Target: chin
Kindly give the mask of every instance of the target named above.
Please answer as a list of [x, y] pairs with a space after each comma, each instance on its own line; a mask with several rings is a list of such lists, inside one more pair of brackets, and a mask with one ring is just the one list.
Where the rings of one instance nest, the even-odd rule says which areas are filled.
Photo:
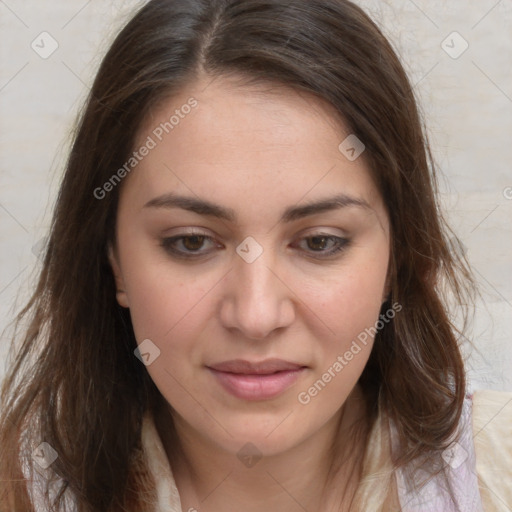
[[[218, 438], [217, 442], [225, 449], [237, 456], [244, 446], [247, 449], [253, 449], [262, 455], [267, 456], [272, 456], [283, 452], [302, 442], [305, 437], [307, 437], [307, 433], [298, 431], [294, 422], [286, 423], [282, 421], [287, 415], [286, 413], [278, 418], [273, 418], [271, 422], [263, 422], [259, 424], [253, 420], [251, 425], [247, 425], [246, 422], [236, 424], [222, 423], [225, 427], [228, 433], [224, 432], [222, 438]], [[211, 436], [211, 432], [208, 432], [207, 435]]]

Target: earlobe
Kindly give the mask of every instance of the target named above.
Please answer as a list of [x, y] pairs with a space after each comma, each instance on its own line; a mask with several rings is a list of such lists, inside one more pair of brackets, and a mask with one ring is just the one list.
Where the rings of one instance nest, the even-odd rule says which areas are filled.
[[124, 281], [118, 260], [114, 249], [109, 242], [108, 249], [108, 259], [114, 276], [116, 287], [116, 299], [120, 306], [127, 308], [129, 308], [128, 298], [125, 290], [125, 286]]

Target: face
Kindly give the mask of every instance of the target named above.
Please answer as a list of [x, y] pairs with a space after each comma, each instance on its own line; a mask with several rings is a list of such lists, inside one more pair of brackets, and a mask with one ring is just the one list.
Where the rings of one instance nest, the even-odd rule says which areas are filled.
[[389, 225], [385, 207], [362, 156], [353, 161], [338, 146], [350, 133], [319, 99], [284, 89], [271, 91], [237, 85], [224, 77], [209, 84], [199, 82], [156, 107], [140, 129], [137, 143], [140, 159], [121, 184], [116, 246], [108, 255], [117, 281], [119, 304], [130, 310], [134, 331], [149, 373], [169, 405], [176, 423], [235, 454], [249, 440], [264, 454], [276, 454], [304, 441], [336, 418], [363, 370], [374, 342], [366, 331], [375, 325], [385, 296], [389, 251]]

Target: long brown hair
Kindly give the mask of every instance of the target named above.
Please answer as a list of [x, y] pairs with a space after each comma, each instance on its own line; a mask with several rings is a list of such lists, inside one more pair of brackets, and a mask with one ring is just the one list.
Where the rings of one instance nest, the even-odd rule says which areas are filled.
[[141, 8], [116, 38], [102, 62], [78, 122], [55, 210], [39, 280], [31, 299], [16, 319], [12, 362], [2, 387], [2, 416], [0, 426], [0, 503], [3, 510], [25, 512], [32, 509], [19, 459], [24, 447], [22, 432], [30, 432], [33, 447], [44, 440], [59, 454], [51, 468], [62, 480], [61, 492], [54, 499], [56, 508], [67, 487], [75, 495], [80, 511], [143, 511], [150, 493], [140, 485], [147, 471], [140, 459], [142, 417], [160, 404], [161, 395], [135, 354], [136, 343], [128, 311], [117, 305], [115, 284], [107, 258], [107, 245], [114, 240], [119, 186], [99, 200], [94, 194], [130, 157], [138, 130], [150, 109], [163, 99], [182, 90], [201, 73], [216, 76], [235, 73], [249, 82], [265, 81], [309, 92], [330, 103], [346, 124], [366, 146], [365, 157], [387, 207], [392, 231], [390, 270], [391, 293], [384, 309], [397, 302], [403, 310], [377, 333], [372, 354], [360, 380], [368, 404], [369, 418], [377, 414], [377, 404], [382, 402], [397, 426], [401, 444], [397, 465], [444, 448], [457, 428], [465, 391], [464, 368], [443, 290], [450, 290], [457, 304], [467, 304], [470, 276], [465, 260], [450, 248], [450, 233], [438, 208], [435, 166], [410, 82], [390, 44], [362, 9], [345, 0], [152, 0]]

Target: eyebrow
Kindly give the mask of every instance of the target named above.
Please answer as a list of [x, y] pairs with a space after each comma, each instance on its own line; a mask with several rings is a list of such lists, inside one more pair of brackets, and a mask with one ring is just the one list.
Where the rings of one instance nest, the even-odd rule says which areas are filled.
[[[171, 193], [166, 193], [147, 202], [143, 208], [164, 208], [168, 209], [179, 208], [201, 215], [214, 217], [232, 222], [236, 222], [236, 214], [234, 210], [229, 208], [224, 207], [203, 199]], [[312, 215], [346, 207], [358, 207], [371, 210], [370, 206], [365, 200], [344, 194], [337, 195], [328, 197], [301, 205], [288, 207], [283, 213], [279, 222], [288, 223]]]

